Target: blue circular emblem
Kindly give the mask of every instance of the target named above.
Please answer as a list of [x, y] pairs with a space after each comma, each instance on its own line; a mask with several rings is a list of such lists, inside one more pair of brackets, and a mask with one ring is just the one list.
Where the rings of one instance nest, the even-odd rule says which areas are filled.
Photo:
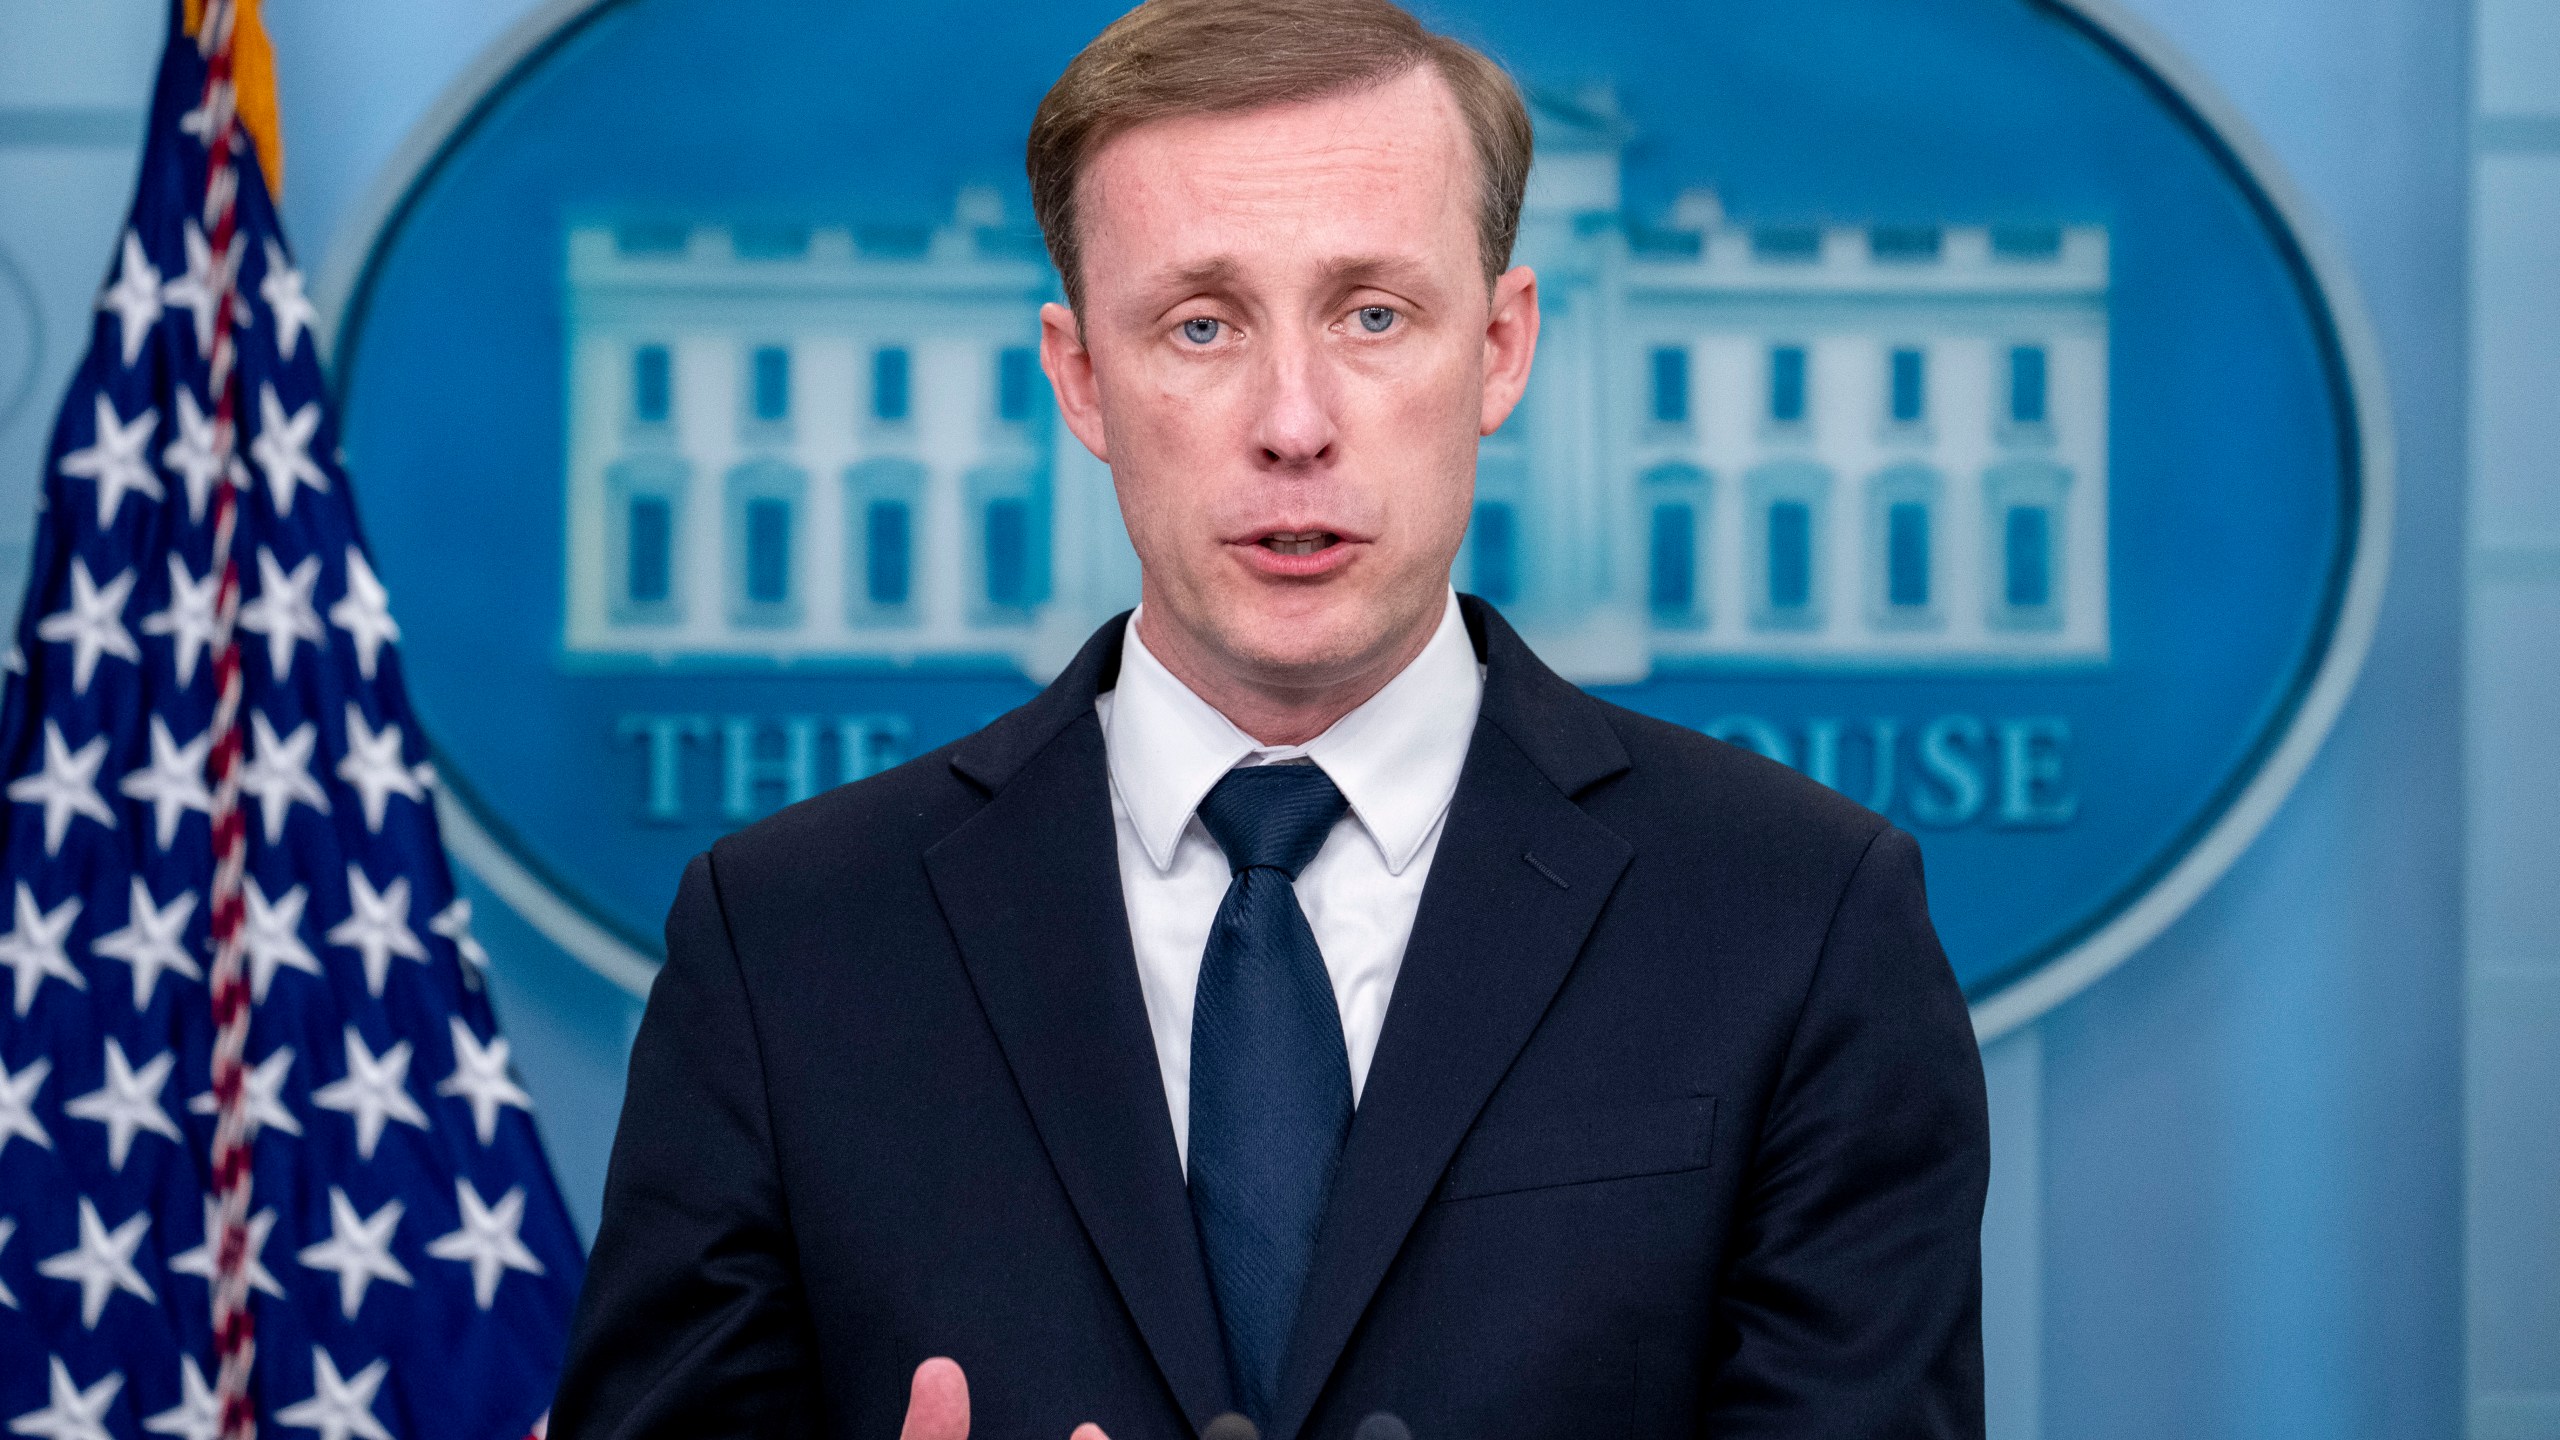
[[[1494, 601], [1556, 668], [1608, 697], [1775, 756], [1887, 814], [1923, 839], [1936, 920], [1986, 1035], [2042, 1013], [2153, 937], [2249, 843], [2309, 759], [2352, 684], [2379, 602], [2389, 497], [2382, 408], [2353, 299], [2246, 136], [2149, 41], [2086, 0], [1840, 0], [1820, 6], [1480, 3], [1427, 16], [1508, 62], [1530, 92], [1539, 142], [1517, 258], [1540, 271], [1547, 318], [1528, 399], [1484, 450], [1458, 585]], [[683, 860], [728, 828], [956, 737], [1024, 699], [1137, 590], [1107, 474], [1054, 420], [1035, 356], [1037, 305], [1057, 294], [1020, 181], [1020, 144], [1037, 97], [1119, 4], [853, 6], [814, 0], [604, 0], [554, 11], [458, 93], [378, 222], [344, 307], [337, 357], [347, 448], [403, 622], [415, 697], [455, 797], [447, 832], [464, 859], [570, 950], [636, 988]]]

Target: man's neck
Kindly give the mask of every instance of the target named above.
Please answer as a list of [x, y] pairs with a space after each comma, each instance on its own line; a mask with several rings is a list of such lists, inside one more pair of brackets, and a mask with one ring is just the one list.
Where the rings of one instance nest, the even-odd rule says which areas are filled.
[[1427, 620], [1366, 664], [1307, 678], [1302, 682], [1239, 673], [1241, 668], [1142, 606], [1135, 620], [1144, 647], [1181, 683], [1256, 742], [1269, 747], [1306, 744], [1373, 697], [1420, 655], [1437, 631], [1445, 610], [1433, 610]]

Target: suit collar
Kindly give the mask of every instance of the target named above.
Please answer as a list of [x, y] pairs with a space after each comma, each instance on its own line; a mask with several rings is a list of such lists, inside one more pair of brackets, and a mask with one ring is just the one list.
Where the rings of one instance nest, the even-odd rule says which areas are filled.
[[1063, 671], [1033, 699], [954, 744], [949, 759], [954, 770], [989, 793], [1001, 790], [1068, 725], [1091, 713], [1095, 696], [1117, 682], [1128, 611], [1106, 621], [1084, 644]]
[[1482, 719], [1502, 730], [1523, 755], [1562, 794], [1570, 798], [1631, 767], [1631, 759], [1595, 700], [1548, 668], [1492, 606], [1473, 596], [1461, 595], [1460, 610], [1478, 654], [1487, 669]]

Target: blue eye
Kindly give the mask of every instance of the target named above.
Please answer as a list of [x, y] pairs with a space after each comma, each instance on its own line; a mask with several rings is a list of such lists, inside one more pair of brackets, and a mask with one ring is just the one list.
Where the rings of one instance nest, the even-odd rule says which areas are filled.
[[1186, 339], [1196, 344], [1205, 345], [1214, 341], [1220, 332], [1221, 322], [1213, 318], [1195, 317], [1184, 322], [1180, 330]]
[[1369, 306], [1357, 311], [1363, 329], [1372, 334], [1383, 333], [1392, 325], [1396, 317], [1396, 312], [1386, 306]]

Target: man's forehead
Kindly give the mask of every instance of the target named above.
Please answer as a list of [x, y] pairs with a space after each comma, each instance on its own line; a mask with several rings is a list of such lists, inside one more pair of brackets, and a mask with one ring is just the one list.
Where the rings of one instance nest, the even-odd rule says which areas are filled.
[[1089, 237], [1135, 244], [1152, 253], [1141, 263], [1167, 280], [1230, 281], [1278, 244], [1337, 278], [1411, 264], [1450, 241], [1437, 233], [1455, 219], [1466, 231], [1472, 169], [1463, 122], [1438, 75], [1424, 68], [1381, 86], [1251, 111], [1170, 117], [1138, 126], [1106, 143], [1086, 169], [1079, 214]]
[[1396, 142], [1434, 143], [1462, 134], [1465, 124], [1454, 94], [1435, 66], [1419, 64], [1390, 76], [1296, 99], [1242, 109], [1210, 109], [1162, 115], [1127, 126], [1101, 145], [1093, 160], [1134, 140], [1143, 145], [1189, 144], [1247, 153], [1303, 151], [1310, 139], [1320, 145], [1362, 146]]

